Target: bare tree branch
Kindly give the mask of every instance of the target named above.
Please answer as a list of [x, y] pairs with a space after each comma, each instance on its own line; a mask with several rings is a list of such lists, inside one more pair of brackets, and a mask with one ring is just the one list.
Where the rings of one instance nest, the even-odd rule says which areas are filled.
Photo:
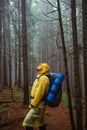
[[49, 0], [46, 1], [53, 7], [58, 8], [52, 4]]
[[42, 14], [49, 18], [56, 20], [58, 20], [58, 18], [56, 19], [47, 15], [44, 13]]
[[56, 21], [54, 19], [50, 20], [46, 20], [39, 18], [35, 17], [37, 20], [47, 22]]
[[58, 10], [54, 10], [52, 11], [45, 13], [48, 14], [56, 12]]

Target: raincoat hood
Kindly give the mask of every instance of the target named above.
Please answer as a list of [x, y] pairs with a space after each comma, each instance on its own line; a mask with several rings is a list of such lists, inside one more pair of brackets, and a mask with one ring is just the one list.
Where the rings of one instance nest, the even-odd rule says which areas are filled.
[[50, 67], [47, 63], [43, 63], [39, 64], [37, 68], [38, 74], [42, 74], [49, 73]]

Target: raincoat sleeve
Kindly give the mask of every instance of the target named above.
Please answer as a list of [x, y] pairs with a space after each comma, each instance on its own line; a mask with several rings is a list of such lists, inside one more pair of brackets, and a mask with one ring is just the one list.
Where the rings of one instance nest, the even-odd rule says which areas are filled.
[[[36, 107], [41, 100], [42, 102], [42, 99], [47, 92], [49, 88], [49, 80], [47, 76], [41, 76], [39, 80], [38, 81], [38, 86], [36, 90], [34, 95], [34, 99], [31, 101], [31, 105], [35, 107], [35, 105]], [[34, 83], [34, 85], [35, 85], [35, 84]], [[34, 87], [34, 86], [33, 85], [33, 87]]]

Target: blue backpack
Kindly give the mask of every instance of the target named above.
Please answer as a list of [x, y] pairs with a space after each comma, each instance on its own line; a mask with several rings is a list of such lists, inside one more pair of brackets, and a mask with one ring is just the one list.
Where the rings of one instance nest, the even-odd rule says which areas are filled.
[[58, 107], [61, 101], [62, 97], [62, 89], [61, 84], [62, 86], [62, 82], [64, 79], [64, 75], [61, 73], [55, 74], [57, 73], [49, 73], [51, 74], [47, 75], [48, 79], [49, 77], [50, 83], [49, 89], [47, 94], [46, 94], [44, 99], [49, 107]]

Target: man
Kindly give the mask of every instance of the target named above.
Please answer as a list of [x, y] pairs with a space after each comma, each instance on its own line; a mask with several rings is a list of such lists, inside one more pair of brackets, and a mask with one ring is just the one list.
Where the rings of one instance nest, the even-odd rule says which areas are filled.
[[45, 75], [49, 74], [49, 70], [50, 68], [48, 64], [46, 63], [40, 63], [42, 64], [38, 65], [37, 70], [37, 77], [34, 82], [33, 85], [31, 92], [31, 100], [29, 105], [29, 109], [30, 109], [25, 118], [23, 122], [23, 126], [27, 127], [26, 128], [26, 130], [34, 130], [34, 127], [39, 127], [40, 130], [46, 130], [45, 122], [44, 121], [44, 117], [46, 105], [46, 102], [43, 100], [45, 99], [43, 99], [49, 88], [49, 80], [47, 76]]

